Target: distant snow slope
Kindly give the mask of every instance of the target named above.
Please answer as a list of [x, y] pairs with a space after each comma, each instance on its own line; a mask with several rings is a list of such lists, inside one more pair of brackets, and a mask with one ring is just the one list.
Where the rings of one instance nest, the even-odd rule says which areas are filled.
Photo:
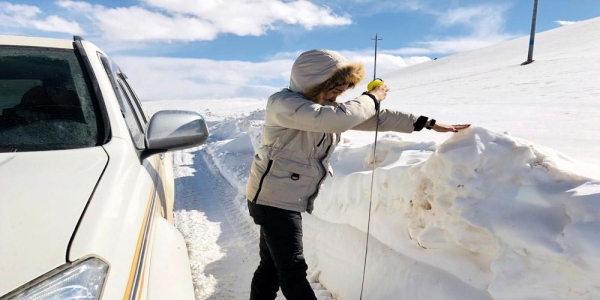
[[[529, 36], [485, 48], [455, 55], [415, 65], [390, 74], [381, 75], [391, 88], [390, 96], [384, 101], [383, 106], [420, 113], [448, 123], [470, 123], [499, 132], [508, 132], [513, 135], [559, 151], [576, 160], [589, 164], [600, 165], [600, 126], [594, 126], [592, 120], [600, 120], [600, 18], [586, 21], [536, 34], [533, 63], [525, 66], [520, 65], [527, 57]], [[600, 166], [595, 173], [600, 176]], [[443, 141], [438, 137], [433, 137], [438, 141]]]

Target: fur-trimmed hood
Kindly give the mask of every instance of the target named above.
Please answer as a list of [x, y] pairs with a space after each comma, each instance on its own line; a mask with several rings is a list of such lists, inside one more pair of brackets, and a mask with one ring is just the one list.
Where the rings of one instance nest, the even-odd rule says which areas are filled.
[[304, 52], [297, 58], [291, 70], [290, 89], [294, 92], [303, 94], [313, 101], [317, 100], [317, 95], [334, 87], [348, 83], [351, 89], [364, 79], [365, 75], [364, 67], [362, 63], [352, 63], [335, 51], [317, 49]]

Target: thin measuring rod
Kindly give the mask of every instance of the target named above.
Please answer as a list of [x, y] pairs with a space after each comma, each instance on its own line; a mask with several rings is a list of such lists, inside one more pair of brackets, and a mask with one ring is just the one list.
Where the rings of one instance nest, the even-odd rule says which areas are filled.
[[[374, 146], [373, 149], [373, 160], [371, 181], [370, 194], [368, 216], [367, 231], [365, 251], [363, 270], [360, 297], [359, 299], [362, 300], [364, 287], [365, 278], [367, 261], [370, 230], [371, 213], [372, 205], [372, 201], [374, 181], [374, 177], [376, 158], [376, 150], [378, 133], [379, 117], [379, 108], [376, 112], [377, 115]], [[377, 52], [377, 42], [380, 40], [376, 34], [375, 38], [371, 40], [375, 40], [375, 50], [374, 73], [374, 81], [376, 78]]]

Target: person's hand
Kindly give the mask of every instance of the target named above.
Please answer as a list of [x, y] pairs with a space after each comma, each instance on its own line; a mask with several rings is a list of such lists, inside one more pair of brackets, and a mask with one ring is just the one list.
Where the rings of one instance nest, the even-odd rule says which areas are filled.
[[387, 96], [387, 92], [389, 91], [389, 87], [386, 85], [375, 86], [371, 91], [368, 92], [370, 93], [376, 97], [379, 102], [383, 101]]
[[471, 124], [450, 125], [439, 123], [436, 122], [433, 127], [432, 129], [437, 132], [457, 132], [465, 129], [470, 127]]

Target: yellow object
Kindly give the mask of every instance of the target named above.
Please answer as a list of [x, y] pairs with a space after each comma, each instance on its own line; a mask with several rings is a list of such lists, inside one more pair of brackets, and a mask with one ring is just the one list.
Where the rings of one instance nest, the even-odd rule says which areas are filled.
[[381, 86], [385, 84], [382, 79], [377, 78], [375, 79], [369, 83], [367, 87], [367, 91], [371, 91], [372, 90], [377, 86]]

